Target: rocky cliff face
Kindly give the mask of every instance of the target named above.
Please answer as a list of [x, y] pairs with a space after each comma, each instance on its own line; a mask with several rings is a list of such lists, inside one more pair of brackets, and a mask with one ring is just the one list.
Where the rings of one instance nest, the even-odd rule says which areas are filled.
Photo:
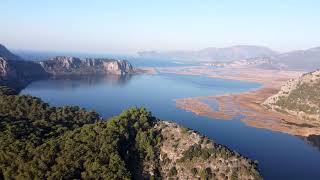
[[296, 116], [300, 119], [307, 120], [313, 120], [320, 121], [320, 89], [319, 91], [320, 83], [320, 70], [318, 70], [313, 72], [305, 74], [300, 77], [296, 79], [292, 79], [288, 81], [283, 85], [278, 93], [273, 96], [269, 97], [263, 104], [265, 106], [270, 109], [275, 110], [281, 112], [288, 113]]
[[12, 73], [9, 67], [9, 63], [8, 62], [5, 58], [1, 57], [0, 58], [0, 77], [1, 79], [5, 79], [11, 75], [9, 74], [15, 74], [13, 73]]
[[9, 86], [13, 88], [19, 89], [21, 88], [33, 80], [41, 78], [45, 78], [49, 76], [70, 75], [104, 75], [108, 74], [119, 75], [123, 75], [132, 74], [138, 71], [132, 67], [132, 66], [129, 62], [125, 60], [102, 59], [93, 59], [91, 58], [81, 59], [74, 57], [58, 56], [48, 60], [44, 61], [37, 62], [31, 61], [25, 61], [21, 58], [12, 53], [2, 45], [0, 43], [0, 85]]
[[33, 80], [45, 77], [48, 77], [49, 74], [46, 72], [44, 70], [39, 64], [33, 62], [18, 60], [9, 60], [3, 57], [0, 57], [0, 84], [5, 85], [16, 88], [19, 88], [23, 86]]
[[54, 75], [81, 75], [114, 74], [121, 75], [130, 74], [134, 72], [132, 65], [128, 61], [124, 60], [101, 59], [93, 59], [91, 58], [81, 59], [74, 57], [58, 56], [46, 61], [41, 61], [40, 64], [44, 69], [47, 72]]
[[23, 87], [31, 81], [35, 79], [46, 77], [48, 76], [48, 73], [44, 71], [44, 69], [37, 63], [29, 61], [24, 61], [23, 59], [16, 55], [12, 53], [4, 46], [0, 44], [0, 85], [4, 85], [9, 86], [16, 89], [19, 89]]

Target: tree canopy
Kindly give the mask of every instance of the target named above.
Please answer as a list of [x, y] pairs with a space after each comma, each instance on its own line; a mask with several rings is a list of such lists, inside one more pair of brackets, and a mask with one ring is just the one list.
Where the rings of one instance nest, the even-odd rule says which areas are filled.
[[143, 108], [134, 108], [124, 111], [120, 115], [107, 120], [102, 120], [98, 114], [75, 106], [55, 107], [51, 107], [40, 99], [31, 96], [6, 94], [4, 92], [0, 97], [0, 179], [10, 179], [14, 178], [31, 179], [130, 179], [136, 177], [147, 177], [151, 174], [157, 175], [157, 170], [154, 164], [157, 163], [156, 150], [161, 138], [152, 128], [156, 119], [151, 114]]

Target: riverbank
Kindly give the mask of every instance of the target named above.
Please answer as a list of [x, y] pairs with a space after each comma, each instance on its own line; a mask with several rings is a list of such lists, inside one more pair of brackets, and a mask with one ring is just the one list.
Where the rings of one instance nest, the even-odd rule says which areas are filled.
[[260, 104], [273, 94], [277, 93], [283, 83], [292, 78], [300, 76], [303, 72], [299, 71], [271, 70], [252, 68], [223, 68], [215, 69], [203, 66], [195, 67], [162, 68], [156, 69], [160, 72], [165, 73], [170, 73], [194, 75], [204, 75], [209, 77], [257, 82], [262, 84], [261, 88], [253, 91], [235, 94], [228, 94], [217, 96], [208, 96], [176, 99], [176, 106], [181, 109], [192, 112], [198, 115], [216, 119], [227, 120], [231, 120], [237, 117], [242, 116], [241, 121], [245, 123], [246, 125], [258, 128], [262, 128], [285, 133], [302, 136], [306, 137], [310, 135], [320, 135], [320, 124], [315, 122], [304, 122], [291, 115], [267, 110], [267, 109]]

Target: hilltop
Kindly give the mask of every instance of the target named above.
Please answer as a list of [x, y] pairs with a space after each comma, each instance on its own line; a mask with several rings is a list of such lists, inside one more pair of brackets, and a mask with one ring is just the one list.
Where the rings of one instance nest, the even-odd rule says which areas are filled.
[[11, 60], [22, 60], [22, 58], [14, 54], [7, 49], [4, 45], [0, 44], [0, 57]]
[[283, 85], [278, 93], [268, 98], [263, 104], [266, 107], [273, 110], [290, 114], [296, 116], [297, 118], [309, 121], [315, 121], [319, 122], [320, 118], [320, 93], [319, 89], [320, 85], [320, 71], [319, 70], [304, 74], [300, 78], [292, 79], [288, 81]]

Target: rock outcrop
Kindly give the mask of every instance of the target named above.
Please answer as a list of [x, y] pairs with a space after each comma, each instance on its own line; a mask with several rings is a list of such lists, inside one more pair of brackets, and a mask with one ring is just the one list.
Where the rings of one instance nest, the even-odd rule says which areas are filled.
[[19, 89], [33, 80], [41, 78], [47, 77], [50, 75], [37, 63], [28, 61], [18, 60], [9, 60], [3, 57], [0, 57], [0, 84], [8, 86]]
[[14, 76], [14, 73], [10, 70], [8, 61], [5, 58], [1, 57], [0, 58], [0, 75], [1, 79], [4, 79], [10, 76]]
[[139, 72], [139, 70], [133, 68], [131, 64], [128, 61], [124, 60], [104, 59], [100, 58], [95, 59], [91, 58], [82, 59], [74, 57], [59, 56], [52, 58], [48, 60], [38, 62], [32, 61], [26, 61], [16, 55], [12, 53], [6, 48], [0, 44], [0, 85], [10, 86], [15, 89], [20, 89], [33, 80], [42, 78], [46, 78], [50, 76], [73, 75], [105, 75], [109, 74], [122, 76]]
[[296, 116], [300, 119], [312, 121], [314, 120], [319, 121], [320, 119], [320, 93], [319, 89], [320, 85], [320, 70], [319, 70], [305, 74], [300, 77], [296, 79], [292, 79], [288, 81], [283, 85], [278, 93], [268, 98], [263, 104], [266, 107], [273, 110], [290, 114]]
[[155, 129], [160, 132], [162, 139], [159, 149], [160, 157], [161, 177], [164, 179], [240, 179], [244, 179], [248, 180], [252, 179], [262, 179], [257, 168], [256, 163], [225, 147], [225, 146], [218, 144], [194, 131], [182, 127], [174, 123], [165, 121], [160, 121], [155, 125]]
[[82, 59], [74, 57], [58, 56], [46, 61], [41, 61], [40, 64], [44, 69], [47, 72], [53, 75], [92, 75], [111, 74], [122, 75], [134, 73], [134, 70], [132, 66], [128, 61], [124, 60], [102, 59], [94, 59], [90, 58]]

